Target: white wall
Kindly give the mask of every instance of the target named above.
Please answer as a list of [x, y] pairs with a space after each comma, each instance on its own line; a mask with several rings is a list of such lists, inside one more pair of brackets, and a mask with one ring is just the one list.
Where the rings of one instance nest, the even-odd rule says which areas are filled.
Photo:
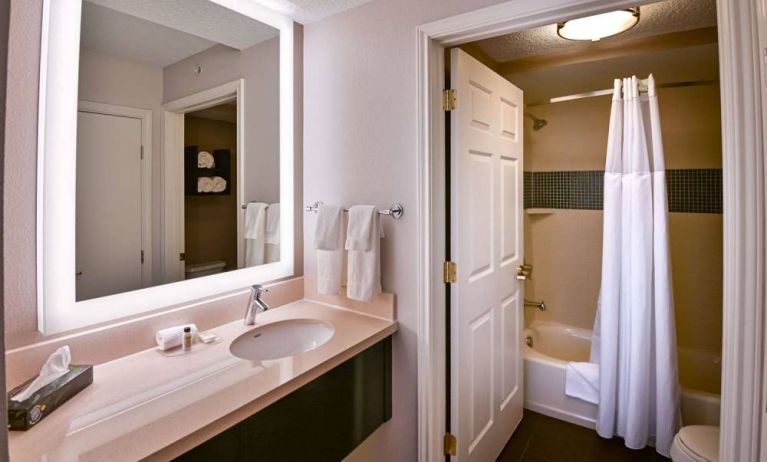
[[[241, 78], [245, 80], [244, 100], [246, 121], [245, 134], [244, 200], [270, 203], [279, 202], [279, 38], [275, 38], [241, 51], [218, 45], [166, 67], [164, 71], [164, 102], [170, 101]], [[194, 70], [198, 65], [203, 69], [199, 75], [195, 75]]]
[[161, 262], [163, 253], [162, 248], [162, 133], [163, 74], [161, 68], [99, 52], [81, 49], [79, 75], [79, 96], [80, 100], [152, 110], [152, 257], [153, 281], [162, 281]]
[[[304, 71], [304, 203], [323, 200], [327, 203], [388, 205], [400, 201], [407, 211], [401, 220], [384, 219], [386, 237], [382, 242], [383, 289], [396, 294], [399, 331], [395, 336], [393, 346], [393, 418], [357, 449], [352, 458], [356, 460], [413, 461], [417, 459], [417, 449], [416, 240], [416, 78], [415, 74], [416, 26], [499, 2], [491, 0], [377, 0], [340, 14], [305, 26]], [[310, 250], [315, 221], [313, 213], [305, 216], [304, 238], [308, 250], [305, 255], [305, 273], [308, 278], [316, 275], [315, 253]]]

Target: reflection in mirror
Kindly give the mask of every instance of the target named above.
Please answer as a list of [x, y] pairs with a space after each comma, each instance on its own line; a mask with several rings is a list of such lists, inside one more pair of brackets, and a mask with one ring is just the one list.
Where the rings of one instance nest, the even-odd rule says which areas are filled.
[[[279, 136], [279, 30], [204, 0], [149, 2], [133, 0], [84, 0], [82, 12], [77, 143], [76, 212], [76, 299], [80, 301], [278, 261], [280, 257]], [[178, 116], [180, 121], [169, 130], [164, 122]], [[186, 106], [178, 101], [194, 101]]]

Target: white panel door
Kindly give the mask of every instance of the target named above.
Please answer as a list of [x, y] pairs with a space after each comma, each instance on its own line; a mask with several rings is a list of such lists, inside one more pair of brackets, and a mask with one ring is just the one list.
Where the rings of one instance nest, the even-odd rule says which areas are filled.
[[142, 288], [142, 172], [141, 146], [142, 142], [142, 124], [141, 119], [80, 111], [78, 115], [76, 201], [76, 299], [83, 300]]
[[457, 461], [494, 461], [522, 418], [523, 394], [522, 332], [523, 326], [523, 281], [516, 280], [516, 269], [523, 261], [522, 210], [522, 134], [523, 96], [522, 91], [461, 50], [451, 50], [451, 87], [457, 91], [457, 107], [451, 113], [451, 176], [450, 187], [451, 209], [451, 258], [458, 266], [457, 282], [451, 286], [451, 431], [457, 438]]

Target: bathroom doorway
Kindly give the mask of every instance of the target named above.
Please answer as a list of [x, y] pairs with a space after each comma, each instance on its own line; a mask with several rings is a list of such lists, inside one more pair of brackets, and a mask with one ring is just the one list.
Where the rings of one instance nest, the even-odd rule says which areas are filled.
[[[537, 26], [623, 7], [635, 6], [626, 2], [570, 3], [566, 6], [555, 1], [540, 7], [544, 11], [532, 6], [504, 4], [424, 26], [419, 29], [419, 118], [422, 175], [421, 206], [433, 212], [421, 222], [421, 230], [445, 229], [446, 221], [443, 205], [446, 201], [445, 159], [436, 154], [444, 148], [446, 127], [440, 113], [443, 101], [450, 101], [442, 92], [442, 79], [434, 72], [445, 68], [443, 61], [444, 48], [496, 36], [503, 32], [513, 33]], [[445, 418], [447, 410], [439, 410], [450, 399], [440, 385], [445, 385], [447, 368], [439, 364], [447, 347], [439, 343], [442, 338], [447, 344], [449, 337], [446, 319], [439, 319], [442, 312], [438, 307], [445, 305], [445, 290], [440, 290], [431, 270], [445, 259], [441, 251], [449, 247], [443, 237], [430, 232], [422, 232], [420, 246], [425, 277], [421, 298], [422, 329], [418, 334], [438, 344], [421, 344], [419, 351], [420, 398], [423, 403], [420, 414], [422, 455], [425, 459], [442, 452], [442, 429], [451, 430]], [[743, 104], [748, 106], [747, 114], [761, 114], [761, 108], [753, 108], [757, 99], [736, 98], [738, 102], [724, 100], [722, 106], [723, 158], [733, 166], [757, 162], [755, 157], [739, 155], [733, 148], [746, 139], [751, 143], [758, 139], [759, 124], [737, 124], [728, 118], [743, 119]], [[722, 189], [725, 193], [722, 208], [748, 208], [751, 212], [743, 211], [744, 221], [730, 224], [739, 230], [752, 225], [747, 216], [759, 216], [759, 207], [752, 209], [753, 204], [727, 202], [728, 194], [741, 194], [752, 198], [758, 196], [759, 190], [735, 180], [738, 175], [758, 175], [759, 166], [753, 165], [749, 168], [724, 171]], [[743, 271], [753, 267], [740, 248], [758, 245], [763, 236], [757, 232], [757, 240], [724, 238], [724, 254], [742, 256], [725, 264], [723, 274], [723, 300], [728, 300], [736, 284], [732, 264], [745, 265]], [[740, 330], [737, 340], [723, 346], [725, 358], [728, 350], [735, 352], [750, 350], [758, 341], [760, 333], [727, 323], [727, 313], [755, 309], [759, 303], [754, 299], [754, 304], [747, 308], [724, 303], [724, 330]], [[755, 29], [755, 22], [748, 14], [734, 14], [727, 20], [717, 19], [719, 47], [732, 46], [736, 31]], [[754, 64], [733, 56], [720, 55], [722, 69], [730, 69], [731, 75], [746, 75]], [[734, 454], [746, 449], [733, 439], [723, 438], [723, 454]], [[545, 132], [546, 124], [540, 121], [547, 118], [531, 111], [530, 123]], [[752, 376], [756, 373], [744, 371], [742, 362], [728, 364], [738, 370], [738, 382], [744, 374]], [[723, 416], [723, 420], [743, 430], [744, 421]], [[721, 85], [724, 92], [737, 83], [723, 77]], [[753, 412], [754, 407], [743, 406], [740, 396], [737, 406], [740, 412]], [[746, 430], [758, 436], [758, 427], [750, 427]], [[755, 371], [759, 370], [760, 358], [755, 358]], [[470, 444], [458, 437], [457, 445]], [[724, 401], [728, 399], [726, 386], [723, 390]], [[449, 454], [452, 445], [445, 444]], [[450, 443], [451, 438], [445, 436], [444, 441]], [[758, 79], [752, 82], [758, 89]]]

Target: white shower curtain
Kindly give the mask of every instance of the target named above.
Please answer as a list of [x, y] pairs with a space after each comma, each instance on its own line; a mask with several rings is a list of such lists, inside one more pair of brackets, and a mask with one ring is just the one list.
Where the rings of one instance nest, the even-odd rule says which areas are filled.
[[640, 98], [637, 77], [615, 81], [609, 132], [604, 183], [604, 215], [601, 289], [592, 345], [591, 360], [600, 365], [600, 400], [596, 431], [606, 439], [618, 435], [624, 438], [627, 447], [637, 449], [654, 442], [657, 452], [669, 457], [672, 440], [681, 423], [675, 333], [668, 236], [665, 167], [655, 84], [652, 75], [647, 80], [647, 96]]

